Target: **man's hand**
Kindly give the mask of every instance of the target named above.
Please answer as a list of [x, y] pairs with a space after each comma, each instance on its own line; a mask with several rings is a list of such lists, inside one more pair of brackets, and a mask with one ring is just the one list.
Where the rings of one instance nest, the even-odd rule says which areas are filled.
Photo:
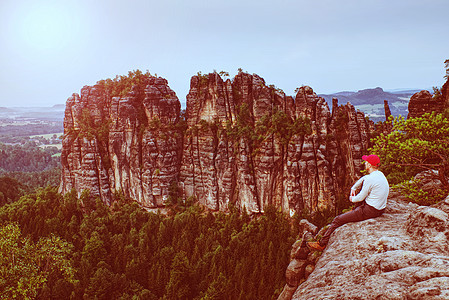
[[349, 201], [352, 202], [352, 199], [355, 195], [356, 197], [356, 190], [351, 189], [350, 196], [349, 197]]

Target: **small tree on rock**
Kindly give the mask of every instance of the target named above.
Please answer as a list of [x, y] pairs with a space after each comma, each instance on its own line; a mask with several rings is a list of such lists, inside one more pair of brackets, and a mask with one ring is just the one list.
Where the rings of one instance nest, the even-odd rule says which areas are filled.
[[379, 155], [386, 172], [390, 174], [389, 180], [393, 179], [390, 175], [401, 172], [402, 180], [407, 180], [414, 175], [420, 170], [437, 170], [436, 174], [443, 185], [445, 190], [449, 192], [448, 172], [449, 174], [449, 123], [448, 112], [442, 113], [433, 112], [424, 114], [422, 117], [410, 118], [406, 120], [401, 116], [394, 119], [392, 132], [388, 134], [381, 134], [374, 139], [374, 145], [371, 151]]

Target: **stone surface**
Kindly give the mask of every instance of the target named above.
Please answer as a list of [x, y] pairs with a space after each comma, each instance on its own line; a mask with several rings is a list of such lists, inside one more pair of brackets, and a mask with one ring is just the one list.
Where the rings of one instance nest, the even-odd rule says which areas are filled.
[[449, 108], [449, 79], [448, 77], [445, 83], [442, 87], [441, 89], [442, 99], [444, 100], [442, 100], [444, 104], [444, 108]]
[[302, 236], [307, 232], [313, 235], [317, 234], [318, 230], [317, 226], [313, 224], [307, 220], [306, 219], [302, 219], [299, 223], [299, 231], [298, 235], [301, 236]]
[[442, 96], [439, 100], [433, 99], [432, 95], [428, 90], [424, 90], [414, 94], [411, 98], [409, 102], [408, 109], [409, 112], [407, 118], [419, 117], [426, 113], [429, 113], [433, 111], [442, 112], [443, 108], [444, 108], [445, 102], [444, 98]]
[[391, 112], [389, 105], [387, 100], [384, 100], [385, 121], [386, 122], [381, 125], [383, 128], [382, 127], [382, 131], [384, 134], [388, 134], [392, 131], [393, 125], [393, 124], [392, 120], [389, 120], [392, 115]]
[[303, 277], [304, 279], [305, 269], [307, 265], [307, 261], [295, 259], [293, 259], [287, 268], [286, 272], [286, 276], [287, 284], [290, 286], [297, 286], [300, 282]]
[[297, 288], [297, 286], [290, 286], [287, 284], [286, 284], [283, 289], [281, 293], [278, 298], [278, 300], [284, 300], [291, 299]]
[[385, 114], [385, 118], [388, 122], [389, 117], [392, 116], [390, 108], [387, 100], [384, 100], [384, 108]]
[[449, 197], [443, 201], [430, 207], [420, 206], [395, 199], [389, 199], [387, 210], [381, 217], [344, 225], [334, 232], [329, 243], [306, 281], [299, 286], [292, 299], [448, 299], [449, 291], [449, 216]]
[[414, 179], [420, 182], [420, 186], [422, 190], [426, 192], [430, 192], [442, 189], [444, 187], [442, 183], [439, 178], [438, 171], [434, 170], [430, 171], [427, 171], [421, 172], [416, 175], [415, 175]]

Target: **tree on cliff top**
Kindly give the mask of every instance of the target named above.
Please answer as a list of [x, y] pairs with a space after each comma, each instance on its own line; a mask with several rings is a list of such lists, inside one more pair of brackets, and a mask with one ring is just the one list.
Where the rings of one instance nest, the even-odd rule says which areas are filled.
[[126, 96], [131, 90], [133, 86], [141, 87], [145, 87], [147, 82], [148, 78], [152, 76], [148, 70], [144, 73], [138, 69], [133, 71], [129, 71], [127, 76], [123, 75], [118, 75], [113, 79], [100, 80], [96, 84], [102, 86], [111, 94], [112, 97], [122, 97]]
[[422, 117], [410, 118], [406, 120], [401, 116], [394, 119], [392, 132], [388, 134], [381, 134], [374, 139], [374, 145], [371, 151], [379, 155], [389, 177], [388, 178], [391, 183], [407, 180], [421, 170], [436, 170], [438, 178], [443, 185], [446, 192], [449, 191], [449, 184], [448, 180], [449, 170], [449, 111], [442, 113], [433, 112], [424, 114]]
[[447, 79], [449, 79], [449, 59], [446, 59], [444, 63], [445, 63], [446, 74], [445, 77]]

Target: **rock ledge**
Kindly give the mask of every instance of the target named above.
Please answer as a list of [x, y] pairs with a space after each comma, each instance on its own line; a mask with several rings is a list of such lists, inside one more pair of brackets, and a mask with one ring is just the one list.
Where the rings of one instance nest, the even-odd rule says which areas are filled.
[[397, 199], [390, 199], [385, 214], [378, 218], [355, 223], [346, 224], [335, 231], [327, 247], [317, 262], [314, 270], [302, 284], [298, 287], [291, 299], [449, 299], [449, 196], [443, 201], [430, 207], [420, 206]]

